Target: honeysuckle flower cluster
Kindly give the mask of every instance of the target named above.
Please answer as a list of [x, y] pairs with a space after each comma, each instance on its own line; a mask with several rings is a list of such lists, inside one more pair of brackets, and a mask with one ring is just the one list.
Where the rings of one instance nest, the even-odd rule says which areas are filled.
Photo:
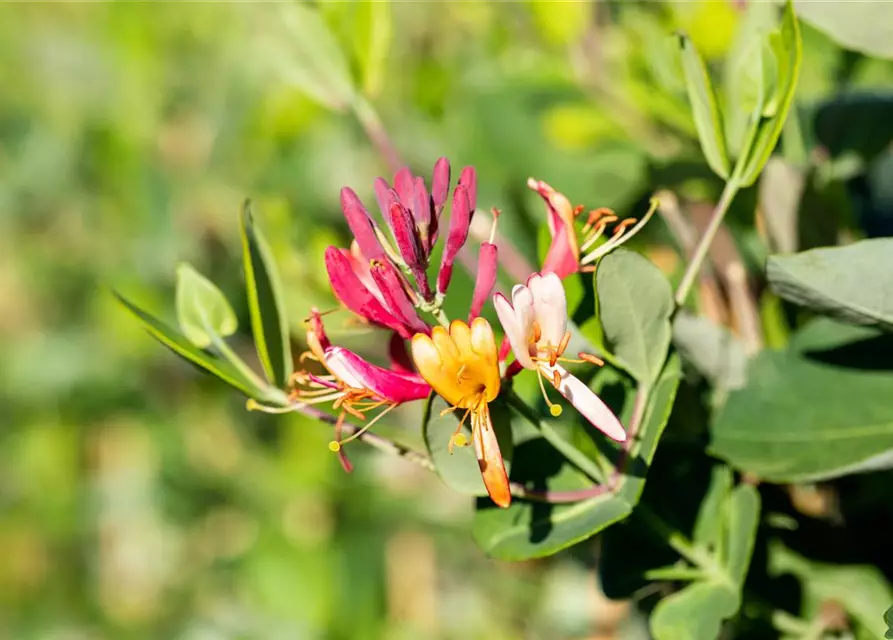
[[[493, 239], [498, 212], [495, 208], [491, 238], [481, 244], [476, 279], [467, 320], [448, 320], [442, 310], [457, 257], [466, 243], [477, 204], [477, 177], [473, 167], [464, 167], [450, 197], [450, 164], [444, 157], [435, 163], [430, 191], [423, 179], [404, 167], [393, 177], [393, 186], [380, 177], [373, 184], [381, 221], [371, 215], [355, 192], [346, 186], [341, 192], [341, 207], [354, 238], [349, 248], [329, 247], [325, 254], [326, 269], [336, 298], [361, 321], [390, 332], [391, 363], [387, 369], [370, 363], [354, 352], [331, 344], [326, 334], [321, 313], [314, 308], [308, 321], [307, 341], [309, 348], [299, 362], [317, 361], [317, 373], [302, 368], [292, 376], [290, 399], [297, 407], [328, 403], [338, 412], [331, 449], [341, 455], [347, 469], [342, 445], [362, 434], [396, 406], [438, 394], [450, 405], [445, 411], [460, 414], [457, 428], [449, 442], [449, 448], [473, 445], [487, 492], [495, 504], [505, 508], [511, 504], [511, 488], [488, 406], [503, 389], [502, 380], [529, 369], [537, 375], [543, 396], [553, 416], [561, 415], [561, 406], [550, 400], [545, 384], [551, 385], [593, 425], [615, 441], [625, 441], [626, 433], [614, 413], [583, 383], [567, 371], [562, 362], [604, 364], [592, 354], [578, 353], [574, 359], [565, 355], [570, 339], [567, 304], [561, 278], [588, 268], [597, 259], [635, 234], [653, 213], [653, 209], [637, 225], [634, 219], [621, 220], [605, 209], [591, 212], [578, 241], [574, 219], [583, 209], [573, 209], [567, 199], [542, 181], [528, 182], [546, 201], [552, 243], [541, 273], [532, 273], [526, 283], [514, 286], [510, 302], [502, 293], [491, 297], [506, 338], [499, 349], [492, 327], [479, 313], [492, 295], [497, 276], [498, 252]], [[428, 276], [432, 253], [441, 234], [441, 219], [449, 199], [450, 216], [440, 263], [433, 285]], [[365, 424], [346, 438], [341, 438], [347, 415]], [[608, 241], [596, 244], [612, 223], [616, 223]], [[406, 341], [410, 341], [411, 358], [407, 355]], [[470, 441], [462, 430], [470, 427]], [[513, 363], [504, 362], [514, 353]]]

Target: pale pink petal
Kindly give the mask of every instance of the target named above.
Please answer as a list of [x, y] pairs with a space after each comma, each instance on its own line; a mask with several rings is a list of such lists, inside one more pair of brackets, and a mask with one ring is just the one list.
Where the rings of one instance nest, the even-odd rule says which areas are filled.
[[536, 274], [529, 279], [528, 286], [533, 297], [533, 303], [536, 320], [540, 327], [542, 334], [538, 344], [543, 345], [548, 344], [556, 348], [561, 342], [567, 330], [567, 305], [565, 293], [559, 277], [553, 273], [549, 273], [542, 276]]
[[562, 279], [578, 271], [580, 265], [579, 258], [576, 254], [574, 248], [569, 241], [567, 226], [561, 225], [553, 236], [550, 246], [543, 264], [542, 271], [544, 273], [551, 272], [557, 274]]
[[431, 387], [416, 374], [399, 373], [371, 364], [355, 353], [341, 347], [330, 347], [325, 354], [326, 364], [331, 372], [349, 386], [360, 389], [368, 389], [381, 399], [398, 403], [403, 403], [428, 397]]
[[493, 303], [498, 317], [517, 360], [521, 365], [528, 369], [535, 369], [536, 367], [530, 356], [528, 348], [527, 332], [521, 327], [515, 310], [504, 296], [500, 293], [493, 296]]
[[560, 364], [553, 367], [542, 365], [542, 370], [548, 380], [553, 380], [555, 370], [560, 374], [560, 382], [558, 390], [591, 424], [615, 441], [622, 442], [627, 439], [627, 435], [619, 420], [607, 405], [586, 385], [568, 372]]

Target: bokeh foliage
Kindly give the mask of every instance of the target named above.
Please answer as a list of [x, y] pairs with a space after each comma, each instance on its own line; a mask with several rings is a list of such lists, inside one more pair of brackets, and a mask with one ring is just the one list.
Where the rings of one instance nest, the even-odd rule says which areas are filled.
[[[347, 240], [336, 197], [343, 184], [370, 199], [372, 179], [387, 168], [367, 136], [374, 110], [402, 158], [424, 174], [440, 154], [479, 169], [479, 206], [502, 208], [501, 230], [533, 264], [541, 253], [542, 205], [524, 186], [528, 175], [547, 180], [578, 203], [638, 212], [656, 190], [672, 191], [694, 218], [719, 197], [723, 186], [692, 113], [677, 29], [702, 58], [722, 109], [754, 99], [738, 66], [755, 34], [776, 20], [772, 3], [697, 2], [473, 3], [166, 4], [4, 4], [0, 11], [0, 349], [4, 426], [0, 440], [0, 636], [16, 638], [550, 638], [618, 634], [644, 638], [643, 622], [629, 602], [608, 604], [597, 587], [652, 609], [656, 590], [638, 579], [646, 574], [661, 594], [692, 581], [655, 609], [651, 631], [679, 628], [678, 600], [701, 600], [734, 611], [748, 586], [768, 596], [788, 637], [808, 637], [830, 601], [844, 610], [857, 637], [877, 637], [889, 599], [890, 471], [801, 485], [847, 474], [889, 447], [889, 429], [862, 437], [865, 424], [887, 423], [886, 314], [864, 329], [806, 316], [814, 312], [851, 320], [860, 292], [848, 284], [889, 275], [888, 269], [827, 253], [821, 258], [844, 267], [843, 281], [803, 282], [795, 258], [771, 258], [766, 280], [765, 256], [891, 233], [889, 44], [860, 27], [880, 18], [815, 16], [809, 2], [797, 2], [803, 51], [799, 81], [777, 153], [755, 187], [740, 191], [727, 220], [727, 247], [711, 257], [725, 304], [709, 318], [709, 290], [699, 289], [695, 331], [673, 328], [686, 373], [642, 494], [643, 504], [708, 547], [736, 546], [726, 520], [750, 517], [754, 491], [748, 483], [732, 488], [725, 468], [703, 450], [775, 484], [760, 487], [763, 506], [752, 570], [744, 582], [741, 545], [711, 574], [680, 567], [635, 515], [603, 536], [546, 560], [514, 565], [487, 559], [470, 538], [486, 544], [489, 513], [414, 466], [356, 446], [354, 473], [347, 477], [326, 447], [331, 433], [306, 418], [245, 413], [243, 397], [159, 349], [113, 299], [110, 286], [174, 324], [177, 265], [186, 261], [220, 288], [233, 309], [222, 309], [218, 327], [236, 330], [233, 347], [249, 362], [256, 359], [248, 334], [257, 320], [243, 291], [242, 244], [254, 237], [239, 208], [248, 196], [269, 245], [255, 252], [277, 262], [291, 333], [299, 337], [309, 307], [334, 308], [321, 259], [325, 246]], [[759, 343], [783, 348], [755, 356], [750, 387], [728, 372], [727, 354], [743, 361], [756, 351], [734, 312], [733, 292], [723, 274], [730, 257], [746, 267], [759, 302]], [[637, 245], [676, 284], [686, 250], [669, 224], [654, 221]], [[809, 435], [827, 411], [804, 412], [818, 388], [835, 403], [836, 427], [854, 434], [834, 453]], [[384, 355], [379, 340], [341, 313], [331, 317], [332, 337], [375, 358]], [[381, 430], [422, 449], [421, 407], [412, 407]], [[768, 615], [745, 596], [734, 637], [766, 637]], [[651, 381], [676, 362], [649, 362], [648, 344], [620, 363]], [[266, 349], [257, 368], [280, 380], [288, 358]], [[723, 139], [740, 138], [747, 118], [724, 121]], [[603, 379], [619, 407], [626, 406], [624, 383]], [[701, 496], [718, 504], [724, 518], [708, 521]], [[547, 481], [575, 489], [580, 479], [558, 474]], [[828, 367], [853, 355], [870, 364]], [[277, 285], [257, 285], [258, 295], [272, 295]], [[668, 340], [660, 327], [647, 340]]]

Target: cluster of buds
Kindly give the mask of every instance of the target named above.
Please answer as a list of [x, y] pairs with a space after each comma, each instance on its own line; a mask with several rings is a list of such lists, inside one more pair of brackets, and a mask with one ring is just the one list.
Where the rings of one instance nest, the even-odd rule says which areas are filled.
[[[441, 307], [451, 281], [454, 264], [467, 239], [477, 201], [477, 179], [474, 167], [464, 167], [452, 195], [449, 227], [435, 286], [431, 286], [428, 271], [431, 255], [440, 233], [441, 218], [449, 196], [450, 166], [446, 158], [440, 158], [435, 165], [430, 191], [421, 177], [415, 177], [407, 167], [395, 173], [392, 187], [383, 177], [375, 181], [374, 190], [383, 225], [375, 220], [352, 189], [344, 187], [341, 192], [341, 207], [354, 238], [349, 250], [330, 246], [325, 253], [326, 268], [335, 294], [341, 303], [364, 321], [394, 331], [404, 340], [418, 333], [430, 333], [430, 325], [422, 318], [425, 312], [441, 320]], [[488, 241], [482, 248], [476, 293], [472, 305], [472, 315], [478, 315], [495, 283], [497, 267], [495, 245]]]
[[[564, 355], [569, 342], [567, 303], [561, 279], [588, 266], [638, 231], [652, 214], [653, 209], [638, 223], [632, 219], [621, 220], [605, 209], [590, 213], [578, 242], [575, 220], [583, 208], [573, 209], [567, 199], [545, 183], [531, 180], [530, 184], [546, 201], [553, 241], [543, 269], [512, 289], [512, 301], [498, 293], [492, 300], [506, 336], [500, 349], [491, 326], [479, 313], [491, 297], [497, 278], [497, 249], [494, 239], [498, 211], [494, 209], [490, 238], [480, 246], [477, 275], [467, 320], [447, 320], [442, 308], [456, 260], [467, 240], [477, 202], [477, 178], [473, 167], [463, 168], [450, 200], [450, 221], [434, 286], [430, 283], [428, 272], [450, 190], [450, 164], [442, 157], [435, 165], [430, 189], [406, 167], [396, 173], [392, 186], [379, 177], [374, 187], [382, 223], [373, 218], [354, 191], [346, 187], [341, 190], [341, 207], [354, 238], [349, 248], [328, 247], [324, 260], [334, 293], [341, 303], [363, 321], [391, 332], [391, 367], [374, 366], [352, 351], [331, 344], [323, 327], [322, 314], [313, 309], [307, 334], [308, 351], [299, 361], [315, 360], [321, 372], [298, 371], [293, 375], [290, 399], [297, 408], [329, 402], [338, 414], [331, 449], [339, 453], [345, 468], [349, 468], [342, 445], [362, 434], [396, 406], [428, 397], [433, 391], [444, 398], [461, 419], [448, 447], [473, 445], [488, 494], [497, 505], [505, 507], [511, 503], [510, 485], [490, 416], [489, 404], [501, 393], [501, 381], [528, 369], [536, 372], [544, 398], [553, 416], [561, 414], [561, 406], [550, 400], [544, 384], [550, 384], [593, 425], [615, 441], [624, 441], [627, 435], [614, 413], [586, 386], [563, 367], [562, 362], [604, 364], [593, 355], [581, 353], [574, 359]], [[346, 438], [341, 438], [347, 415], [366, 424]], [[610, 225], [614, 225], [609, 240], [597, 245]], [[469, 424], [471, 439], [462, 431]], [[411, 359], [405, 346], [411, 340]], [[511, 352], [516, 360], [505, 363]], [[378, 411], [368, 422], [367, 413]]]
[[[635, 218], [620, 219], [613, 210], [606, 208], [591, 209], [583, 219], [585, 207], [581, 205], [573, 207], [567, 198], [544, 181], [528, 178], [528, 187], [538, 193], [546, 204], [548, 225], [552, 238], [542, 271], [555, 273], [562, 279], [576, 272], [594, 271], [596, 261], [631, 238], [646, 224], [657, 208], [656, 200], [640, 221]], [[585, 220], [578, 234], [577, 227], [581, 219]]]

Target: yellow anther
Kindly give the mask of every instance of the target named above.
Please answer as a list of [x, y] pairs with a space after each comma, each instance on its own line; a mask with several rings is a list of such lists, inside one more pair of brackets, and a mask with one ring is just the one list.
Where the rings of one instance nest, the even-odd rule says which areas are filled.
[[550, 412], [553, 417], [557, 417], [561, 415], [563, 410], [561, 406], [556, 404], [552, 404], [550, 407]]
[[336, 453], [340, 451], [341, 450], [341, 446], [339, 442], [335, 441], [331, 441], [328, 445], [329, 450]]
[[455, 446], [463, 447], [469, 444], [468, 440], [463, 433], [458, 433], [453, 436], [453, 442]]

